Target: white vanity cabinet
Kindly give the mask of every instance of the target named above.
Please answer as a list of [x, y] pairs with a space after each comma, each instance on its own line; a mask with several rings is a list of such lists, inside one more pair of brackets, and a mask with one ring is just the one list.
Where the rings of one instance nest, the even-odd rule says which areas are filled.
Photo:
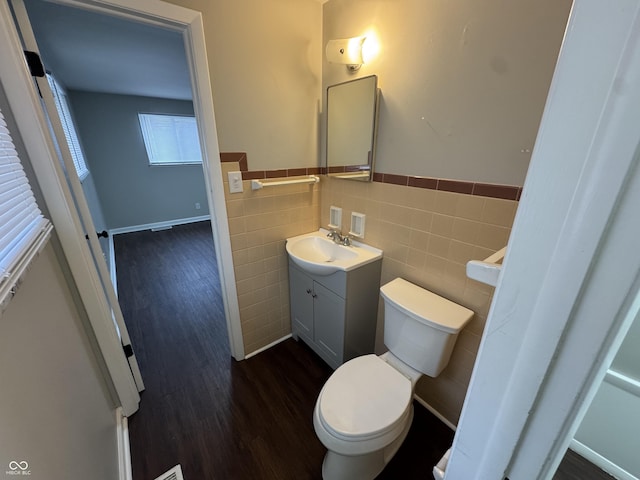
[[346, 361], [357, 356], [374, 352], [381, 265], [381, 259], [374, 262], [366, 264], [347, 272], [339, 271], [329, 275], [317, 275], [308, 273], [289, 260], [289, 277], [292, 332], [296, 340], [300, 338], [307, 344], [334, 369]]

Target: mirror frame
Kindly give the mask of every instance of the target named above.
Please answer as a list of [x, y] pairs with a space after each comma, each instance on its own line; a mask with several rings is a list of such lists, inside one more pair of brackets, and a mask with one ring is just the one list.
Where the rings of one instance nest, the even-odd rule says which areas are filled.
[[[338, 178], [368, 182], [372, 181], [375, 161], [375, 157], [378, 123], [380, 90], [378, 86], [378, 75], [369, 75], [333, 85], [327, 87], [327, 102], [325, 151], [325, 163], [327, 175]], [[362, 106], [368, 108], [365, 112], [366, 119], [357, 119], [354, 111], [351, 119], [342, 119], [341, 124], [351, 124], [357, 120], [362, 124], [361, 128], [369, 140], [366, 145], [368, 148], [367, 163], [359, 164], [342, 165], [330, 164], [330, 154], [332, 150], [331, 141], [331, 127], [330, 123], [336, 106], [334, 101], [333, 108], [330, 99], [330, 90], [342, 87], [353, 87], [354, 83], [373, 80], [373, 90], [364, 92], [363, 97], [369, 97], [372, 102]], [[370, 122], [368, 109], [372, 105]], [[342, 111], [341, 114], [350, 113]]]

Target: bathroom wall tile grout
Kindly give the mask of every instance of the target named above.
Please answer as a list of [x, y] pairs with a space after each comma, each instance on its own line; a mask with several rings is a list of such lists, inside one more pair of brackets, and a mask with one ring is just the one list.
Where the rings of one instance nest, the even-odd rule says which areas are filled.
[[[250, 353], [290, 333], [287, 256], [285, 249], [285, 238], [327, 227], [330, 204], [343, 208], [343, 231], [348, 231], [351, 211], [366, 214], [366, 233], [364, 242], [384, 250], [381, 284], [399, 276], [422, 286], [471, 309], [476, 313], [465, 331], [461, 333], [449, 367], [436, 379], [422, 379], [418, 385], [416, 393], [454, 423], [457, 422], [493, 294], [493, 288], [468, 279], [465, 272], [466, 262], [471, 259], [482, 259], [507, 244], [518, 201], [423, 188], [378, 182], [353, 182], [323, 176], [319, 185], [288, 185], [252, 191], [249, 180], [243, 180], [244, 193], [229, 195], [226, 172], [240, 169], [238, 162], [223, 162], [222, 168], [245, 351]], [[379, 313], [377, 350], [383, 351], [381, 337], [381, 317]], [[299, 169], [277, 171], [279, 175], [301, 174]], [[445, 182], [443, 186], [459, 187]]]
[[[384, 250], [382, 284], [400, 276], [477, 312], [473, 320], [461, 335], [449, 366], [438, 378], [421, 380], [417, 388], [417, 394], [437, 409], [453, 423], [457, 422], [491, 301], [493, 288], [468, 279], [465, 270], [466, 262], [472, 259], [483, 259], [507, 244], [517, 205], [517, 201], [377, 182], [353, 185], [340, 179], [323, 178], [321, 194], [321, 225], [327, 225], [329, 205], [343, 207], [343, 229], [346, 229], [351, 211], [360, 211], [368, 215], [365, 242]], [[382, 352], [381, 327], [382, 317], [379, 313], [378, 349]]]
[[[229, 194], [227, 172], [237, 170], [242, 167], [236, 162], [225, 162], [221, 164], [231, 239], [232, 249], [245, 351], [250, 353], [290, 333], [287, 258], [285, 250], [285, 238], [317, 229], [319, 222], [319, 186], [291, 185], [253, 191], [248, 180], [243, 181], [243, 194]], [[300, 173], [296, 170], [283, 170], [269, 175], [285, 175], [289, 173]]]

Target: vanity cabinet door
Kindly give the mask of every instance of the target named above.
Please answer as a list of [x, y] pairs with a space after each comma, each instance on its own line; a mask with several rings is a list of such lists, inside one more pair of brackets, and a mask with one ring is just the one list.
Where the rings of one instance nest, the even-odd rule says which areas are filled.
[[306, 341], [313, 341], [313, 319], [314, 313], [313, 280], [307, 276], [292, 267], [289, 272], [290, 291], [291, 317], [293, 336], [301, 335]]
[[345, 300], [326, 288], [314, 281], [313, 287], [314, 297], [313, 307], [314, 311], [314, 341], [328, 358], [328, 362], [333, 368], [337, 368], [343, 361], [345, 313]]

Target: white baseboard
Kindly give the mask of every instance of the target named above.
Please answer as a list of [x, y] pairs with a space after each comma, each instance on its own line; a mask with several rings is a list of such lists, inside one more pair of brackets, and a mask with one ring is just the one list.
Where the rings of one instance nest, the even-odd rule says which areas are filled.
[[633, 475], [599, 454], [587, 446], [578, 441], [573, 439], [570, 444], [569, 448], [590, 462], [619, 480], [638, 480], [638, 478]]
[[248, 359], [274, 346], [292, 337], [292, 334], [289, 334], [285, 336], [259, 349], [246, 355], [244, 359]]
[[199, 222], [209, 220], [211, 219], [210, 215], [203, 215], [203, 216], [184, 218], [152, 223], [115, 228], [109, 230], [110, 235], [122, 234], [154, 229], [161, 229], [178, 225]]
[[447, 419], [439, 412], [433, 407], [420, 397], [416, 394], [414, 394], [414, 399], [421, 405], [428, 410], [435, 416], [452, 430], [455, 432], [457, 428], [454, 424]]
[[119, 480], [132, 480], [132, 475], [131, 460], [127, 417], [123, 416], [121, 407], [117, 407], [116, 412], [117, 442], [119, 473]]

